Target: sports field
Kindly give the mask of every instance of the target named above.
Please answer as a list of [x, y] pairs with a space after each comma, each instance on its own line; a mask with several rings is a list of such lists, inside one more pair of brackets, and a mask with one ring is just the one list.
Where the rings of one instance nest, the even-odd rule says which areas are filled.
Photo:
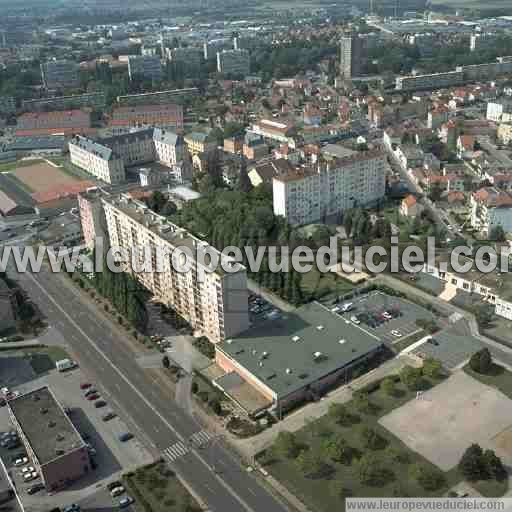
[[16, 179], [20, 181], [23, 185], [35, 193], [44, 191], [58, 187], [73, 184], [80, 181], [56, 167], [54, 167], [45, 162], [41, 162], [28, 166], [19, 167], [12, 172]]

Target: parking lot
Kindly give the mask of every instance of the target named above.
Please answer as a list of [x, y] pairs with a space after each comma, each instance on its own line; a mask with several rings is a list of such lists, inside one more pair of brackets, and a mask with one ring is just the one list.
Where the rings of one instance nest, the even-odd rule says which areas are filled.
[[274, 320], [279, 318], [282, 314], [281, 310], [266, 300], [262, 297], [253, 293], [249, 294], [249, 310], [250, 320], [252, 323], [256, 323], [268, 320]]
[[403, 299], [389, 296], [381, 292], [377, 291], [355, 298], [333, 306], [333, 310], [368, 333], [378, 337], [387, 344], [392, 345], [397, 342], [422, 330], [415, 322], [420, 319], [432, 321], [436, 318], [431, 312], [418, 305]]
[[[68, 372], [59, 373], [55, 370], [39, 378], [26, 372], [27, 378], [23, 384], [16, 386], [16, 390], [24, 393], [45, 385], [50, 387], [68, 414], [71, 420], [86, 442], [90, 444], [92, 458], [94, 462], [94, 471], [63, 490], [49, 496], [44, 489], [29, 495], [26, 491], [33, 485], [42, 481], [39, 477], [27, 484], [22, 477], [22, 468], [33, 465], [29, 461], [18, 467], [14, 466], [14, 460], [25, 453], [23, 445], [11, 450], [0, 446], [0, 454], [15, 484], [27, 511], [46, 511], [56, 506], [64, 507], [73, 503], [81, 505], [82, 510], [111, 510], [119, 508], [119, 502], [126, 494], [113, 498], [105, 487], [111, 482], [120, 478], [121, 473], [152, 461], [153, 457], [135, 437], [125, 442], [120, 441], [119, 437], [122, 433], [131, 432], [129, 418], [119, 418], [120, 411], [110, 397], [104, 393], [102, 389], [91, 382], [90, 385], [98, 390], [99, 398], [106, 402], [105, 406], [97, 408], [93, 400], [89, 401], [83, 396], [86, 391], [81, 389], [81, 384], [90, 382], [79, 368]], [[7, 432], [13, 429], [8, 414], [7, 408], [1, 408], [0, 413], [0, 432]], [[111, 411], [115, 417], [105, 421], [101, 418]]]

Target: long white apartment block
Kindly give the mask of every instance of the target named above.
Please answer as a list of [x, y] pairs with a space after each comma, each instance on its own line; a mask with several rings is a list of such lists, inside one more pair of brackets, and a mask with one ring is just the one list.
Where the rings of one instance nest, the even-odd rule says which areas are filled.
[[[155, 263], [149, 272], [133, 272], [132, 261], [124, 269], [132, 274], [163, 303], [173, 308], [190, 323], [196, 331], [207, 336], [214, 343], [233, 337], [249, 327], [247, 278], [245, 267], [233, 260], [221, 254], [215, 249], [183, 229], [151, 211], [145, 204], [132, 198], [128, 195], [121, 194], [116, 196], [109, 196], [102, 199], [111, 247], [123, 248], [131, 253], [136, 249], [151, 248]], [[224, 268], [220, 265], [213, 271], [196, 257], [198, 249], [207, 248], [224, 260]], [[172, 258], [175, 252], [187, 248], [190, 252], [187, 261], [191, 267], [185, 272], [179, 272], [172, 263]], [[156, 251], [166, 251], [170, 256], [164, 260], [160, 269], [156, 268]]]

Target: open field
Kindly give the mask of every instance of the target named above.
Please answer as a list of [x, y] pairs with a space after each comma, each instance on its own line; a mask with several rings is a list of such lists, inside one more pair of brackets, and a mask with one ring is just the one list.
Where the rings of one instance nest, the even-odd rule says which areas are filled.
[[493, 437], [512, 424], [512, 409], [510, 400], [501, 393], [479, 382], [463, 372], [459, 372], [434, 388], [424, 393], [420, 399], [411, 401], [380, 419], [380, 423], [396, 435], [412, 450], [421, 454], [431, 462], [445, 471], [452, 469], [457, 465], [466, 448], [473, 443], [477, 443], [485, 447], [489, 445]]
[[41, 162], [30, 166], [19, 167], [11, 173], [23, 184], [34, 192], [39, 192], [60, 186], [65, 186], [76, 182], [77, 180], [71, 176], [63, 172], [59, 169], [50, 165], [45, 162]]

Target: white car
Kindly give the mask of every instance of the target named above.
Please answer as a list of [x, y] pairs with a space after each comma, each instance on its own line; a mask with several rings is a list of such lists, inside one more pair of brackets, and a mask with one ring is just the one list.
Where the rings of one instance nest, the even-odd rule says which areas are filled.
[[392, 318], [392, 316], [386, 311], [385, 310], [382, 314], [386, 319], [391, 320]]
[[350, 320], [355, 324], [358, 325], [360, 324], [360, 320], [355, 316], [351, 316]]
[[23, 473], [27, 473], [35, 471], [35, 468], [31, 466], [27, 466], [27, 467], [22, 468], [21, 472]]
[[125, 491], [124, 487], [122, 486], [118, 486], [111, 490], [111, 492], [110, 492], [112, 497], [116, 497], [124, 493]]
[[27, 457], [23, 457], [18, 459], [17, 458], [14, 462], [14, 465], [17, 466], [21, 466], [29, 462]]
[[336, 313], [338, 313], [340, 310], [341, 309], [340, 306], [337, 305], [332, 308], [331, 307], [331, 312]]
[[402, 334], [397, 330], [392, 330], [391, 333], [393, 336], [398, 337], [402, 337]]
[[122, 508], [128, 507], [130, 505], [134, 502], [134, 499], [132, 497], [128, 496], [126, 496], [119, 501], [119, 507]]
[[24, 479], [24, 481], [28, 482], [38, 478], [38, 473], [34, 471], [35, 472], [25, 473], [23, 477]]

